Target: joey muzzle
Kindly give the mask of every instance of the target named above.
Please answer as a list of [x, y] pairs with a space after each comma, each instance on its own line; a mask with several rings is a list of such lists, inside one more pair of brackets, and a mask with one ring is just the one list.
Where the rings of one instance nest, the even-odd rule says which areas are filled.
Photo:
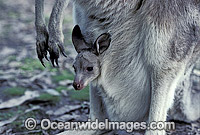
[[81, 89], [85, 88], [84, 83], [80, 82], [78, 82], [74, 81], [73, 84], [74, 89], [77, 90], [83, 90]]

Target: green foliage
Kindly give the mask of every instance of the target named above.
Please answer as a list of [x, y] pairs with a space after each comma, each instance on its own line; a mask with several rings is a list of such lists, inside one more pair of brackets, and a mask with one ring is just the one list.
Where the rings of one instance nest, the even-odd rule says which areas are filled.
[[25, 107], [19, 106], [15, 108], [14, 107], [15, 111], [11, 110], [3, 110], [6, 112], [2, 113], [1, 111], [0, 116], [0, 121], [7, 120], [15, 116], [17, 115], [15, 114], [22, 114], [24, 111], [23, 112], [24, 108]]
[[10, 32], [12, 29], [11, 30], [12, 26], [11, 24], [6, 24], [5, 26], [4, 24], [4, 29], [2, 30], [1, 35], [3, 35], [3, 37], [5, 37], [9, 36]]
[[9, 12], [7, 13], [8, 17], [13, 18], [19, 18], [20, 17], [20, 13], [16, 12]]
[[69, 89], [65, 86], [58, 86], [56, 89], [56, 91], [61, 92], [63, 90], [67, 90]]
[[70, 89], [64, 86], [60, 86], [55, 89], [59, 92], [61, 92], [61, 90], [67, 90], [71, 99], [76, 100], [84, 101], [88, 101], [89, 99], [89, 86], [88, 86], [82, 90], [78, 91], [73, 89]]
[[49, 62], [46, 62], [45, 65], [49, 72], [58, 72], [58, 69], [53, 67], [52, 66]]
[[7, 95], [8, 96], [19, 96], [24, 95], [25, 89], [26, 88], [18, 87], [13, 87], [11, 88], [7, 88], [3, 90], [3, 93]]
[[14, 114], [17, 112], [8, 112], [6, 113], [0, 113], [0, 121], [9, 119], [10, 118], [16, 115]]
[[11, 61], [16, 61], [16, 56], [8, 56], [8, 60]]
[[[7, 120], [16, 116], [16, 115], [20, 115], [19, 116], [16, 120], [9, 124], [7, 126], [8, 129], [13, 129], [14, 132], [23, 132], [28, 130], [24, 127], [24, 122], [26, 119], [31, 117], [32, 118], [38, 119], [38, 116], [43, 116], [43, 113], [39, 110], [35, 110], [24, 114], [25, 110], [28, 109], [27, 106], [18, 106], [18, 107], [6, 110], [2, 110], [0, 114], [0, 121], [2, 121]], [[34, 135], [39, 135], [40, 133], [39, 131], [38, 133], [34, 133]], [[42, 135], [42, 133], [40, 134]]]
[[71, 99], [80, 100], [82, 101], [87, 100], [88, 102], [89, 98], [89, 86], [88, 86], [82, 90], [78, 91], [74, 90], [70, 90], [69, 93]]
[[[16, 119], [18, 120], [16, 120], [9, 125], [9, 127], [13, 129], [14, 132], [21, 132], [19, 131], [23, 132], [28, 130], [24, 127], [24, 121], [28, 118], [32, 118], [37, 119], [39, 115], [40, 116], [41, 115], [41, 111], [37, 110], [32, 111], [24, 114], [24, 111], [28, 108], [24, 108], [20, 110], [23, 110], [23, 113], [20, 113], [20, 116]], [[38, 128], [37, 126], [36, 130]], [[35, 133], [34, 133], [35, 135], [37, 134]], [[19, 114], [18, 112], [17, 114]]]
[[66, 70], [64, 70], [62, 71], [56, 75], [54, 77], [53, 75], [53, 80], [58, 83], [59, 81], [66, 80], [73, 80], [74, 76], [72, 73]]
[[23, 63], [20, 67], [21, 70], [29, 71], [33, 71], [37, 69], [40, 70], [42, 70], [46, 69], [43, 67], [38, 59], [26, 58], [23, 62]]
[[60, 96], [56, 96], [46, 93], [44, 93], [40, 95], [37, 99], [39, 100], [52, 102], [56, 102], [60, 101], [61, 96], [60, 98]]

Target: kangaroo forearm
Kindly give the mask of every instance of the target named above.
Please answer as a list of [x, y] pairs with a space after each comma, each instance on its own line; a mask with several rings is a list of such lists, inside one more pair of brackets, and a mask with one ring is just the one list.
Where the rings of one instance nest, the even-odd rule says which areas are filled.
[[62, 27], [63, 17], [63, 13], [65, 8], [68, 4], [69, 0], [56, 0], [56, 2], [54, 6], [50, 17], [49, 24], [49, 33], [54, 33], [52, 34], [56, 37], [59, 36], [63, 36], [62, 33]]
[[35, 20], [36, 30], [37, 32], [42, 28], [40, 27], [44, 27], [45, 23], [44, 14], [44, 0], [35, 0]]

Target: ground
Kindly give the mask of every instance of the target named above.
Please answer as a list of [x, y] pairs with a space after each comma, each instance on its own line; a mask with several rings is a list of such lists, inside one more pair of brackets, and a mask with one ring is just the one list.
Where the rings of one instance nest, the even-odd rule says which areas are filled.
[[[71, 33], [73, 26], [71, 12], [72, 6], [70, 3], [65, 12], [65, 16], [63, 28], [65, 39], [65, 46], [68, 56], [67, 58], [61, 56], [59, 61], [60, 65], [60, 68], [53, 68], [46, 60], [45, 64], [48, 66], [45, 68], [41, 65], [37, 57], [35, 49], [35, 37], [36, 37], [34, 25], [34, 0], [22, 0], [18, 1], [8, 0], [0, 0], [0, 96], [0, 134], [7, 135], [23, 135], [27, 134], [38, 135], [53, 135], [63, 131], [61, 130], [43, 130], [38, 126], [35, 130], [29, 131], [24, 127], [24, 122], [27, 118], [32, 117], [36, 119], [38, 123], [44, 118], [48, 118], [54, 121], [86, 121], [89, 113], [89, 106], [88, 97], [89, 99], [88, 87], [81, 91], [75, 91], [71, 85], [74, 77], [74, 73], [72, 67], [73, 58], [74, 58], [76, 54], [71, 41]], [[197, 135], [199, 126], [197, 122], [189, 123], [176, 122], [177, 130], [168, 132], [169, 135]], [[47, 23], [54, 1], [45, 0], [45, 17]]]

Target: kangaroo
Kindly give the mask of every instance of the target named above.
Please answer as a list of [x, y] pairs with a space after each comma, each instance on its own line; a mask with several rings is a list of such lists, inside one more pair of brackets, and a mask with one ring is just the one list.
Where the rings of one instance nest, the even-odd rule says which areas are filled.
[[[91, 109], [90, 116], [92, 120], [97, 119], [102, 120], [107, 118], [111, 121], [144, 121], [151, 122], [166, 121], [168, 110], [172, 107], [177, 86], [187, 78], [191, 72], [196, 60], [199, 59], [200, 53], [200, 21], [199, 12], [200, 2], [193, 0], [170, 0], [166, 1], [154, 0], [136, 0], [132, 1], [110, 0], [105, 1], [101, 0], [73, 0], [74, 23], [80, 25], [80, 31], [75, 33], [73, 41], [76, 45], [93, 44], [102, 33], [109, 33], [112, 38], [108, 49], [100, 55], [101, 59], [99, 62], [100, 70], [98, 77], [91, 82], [90, 87], [90, 99]], [[64, 54], [63, 44], [62, 25], [63, 9], [67, 6], [68, 0], [57, 0], [53, 8], [49, 23], [48, 31], [43, 18], [43, 0], [36, 0], [36, 15], [37, 47], [38, 57], [43, 64], [42, 60], [49, 51], [52, 64], [58, 61], [59, 55], [59, 51]], [[165, 135], [165, 130], [146, 130], [144, 135]], [[80, 75], [74, 85], [78, 89], [83, 88], [88, 82], [80, 81]], [[197, 120], [200, 115], [196, 115], [191, 120]], [[198, 95], [195, 102], [199, 100]], [[198, 109], [196, 114], [200, 114]], [[183, 99], [189, 99], [184, 97]]]

